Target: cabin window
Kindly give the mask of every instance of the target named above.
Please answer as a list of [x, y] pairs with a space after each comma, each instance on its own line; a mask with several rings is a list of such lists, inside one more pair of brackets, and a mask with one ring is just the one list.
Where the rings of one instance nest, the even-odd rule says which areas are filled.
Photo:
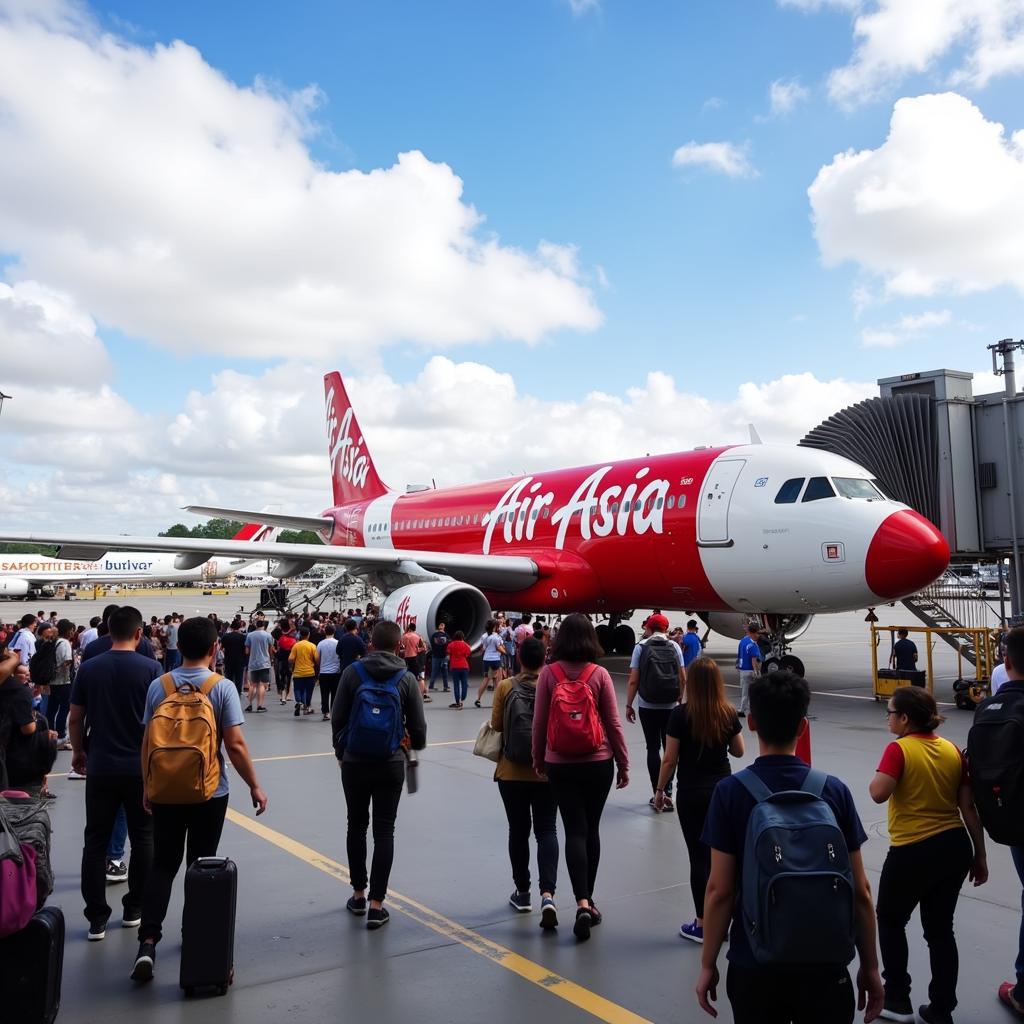
[[[480, 514], [474, 514], [473, 520], [474, 524], [480, 524], [481, 520]], [[486, 522], [487, 518], [485, 514], [483, 521]]]
[[613, 514], [617, 514], [619, 510], [619, 502], [613, 502], [611, 506], [611, 511]]
[[684, 494], [679, 496], [677, 504], [680, 509], [684, 508], [686, 503], [686, 495]]
[[655, 508], [659, 510], [663, 508], [663, 499], [659, 496], [655, 503]]
[[675, 505], [675, 495], [669, 495], [667, 499], [667, 508], [671, 510]]
[[535, 507], [531, 513], [531, 519], [535, 521], [538, 517], [538, 511]]
[[775, 498], [775, 504], [787, 504], [796, 502], [804, 483], [805, 478], [792, 478], [784, 482]]
[[802, 499], [802, 503], [834, 497], [835, 493], [832, 485], [827, 477], [812, 477], [809, 481]]
[[548, 519], [550, 515], [550, 509], [545, 506], [542, 511], [542, 515], [544, 519]]

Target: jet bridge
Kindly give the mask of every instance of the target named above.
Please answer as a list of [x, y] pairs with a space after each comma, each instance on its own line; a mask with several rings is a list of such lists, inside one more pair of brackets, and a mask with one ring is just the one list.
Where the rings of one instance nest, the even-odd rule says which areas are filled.
[[[979, 561], [995, 561], [1008, 567], [1010, 610], [1000, 589], [998, 612], [986, 605], [983, 592], [973, 595], [937, 591], [936, 586], [904, 603], [928, 626], [950, 631], [939, 634], [958, 650], [971, 646], [955, 636], [955, 626], [970, 628], [989, 624], [993, 616], [1004, 622], [1023, 613], [1021, 549], [1024, 544], [1024, 395], [1016, 388], [1014, 353], [1024, 349], [1024, 341], [1005, 340], [990, 346], [994, 371], [1005, 378], [1006, 390], [992, 394], [973, 394], [972, 373], [946, 369], [908, 373], [878, 380], [880, 395], [835, 413], [806, 436], [800, 445], [842, 454], [873, 472], [887, 495], [905, 503], [936, 524], [949, 542], [953, 563], [964, 574], [967, 566]], [[962, 652], [971, 659], [975, 652]]]

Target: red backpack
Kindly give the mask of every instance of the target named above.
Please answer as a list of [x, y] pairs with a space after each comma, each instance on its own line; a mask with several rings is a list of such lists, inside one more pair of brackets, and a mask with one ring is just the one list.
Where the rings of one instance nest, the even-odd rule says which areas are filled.
[[605, 741], [605, 735], [594, 694], [588, 682], [598, 665], [588, 664], [576, 679], [569, 679], [558, 662], [549, 665], [556, 679], [550, 704], [547, 732], [547, 748], [557, 754], [569, 757], [583, 757], [595, 753]]

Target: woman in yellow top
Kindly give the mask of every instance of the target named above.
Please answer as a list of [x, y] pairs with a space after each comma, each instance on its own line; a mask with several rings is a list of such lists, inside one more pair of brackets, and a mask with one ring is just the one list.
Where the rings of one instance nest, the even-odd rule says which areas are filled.
[[888, 730], [897, 738], [887, 746], [868, 791], [875, 803], [889, 802], [888, 825], [891, 845], [882, 870], [876, 910], [885, 989], [884, 1020], [914, 1022], [905, 928], [915, 907], [919, 906], [924, 936], [929, 948], [931, 972], [928, 1003], [918, 1009], [925, 1024], [950, 1024], [957, 1001], [958, 954], [953, 928], [953, 918], [961, 886], [969, 875], [977, 887], [988, 878], [984, 838], [964, 760], [957, 746], [933, 732], [943, 721], [932, 695], [921, 687], [896, 688], [887, 705]]
[[532, 912], [529, 844], [531, 828], [536, 838], [541, 906], [541, 927], [547, 931], [557, 927], [557, 914], [554, 900], [559, 852], [556, 820], [557, 804], [549, 783], [535, 772], [532, 765], [532, 741], [533, 711], [538, 677], [545, 661], [545, 648], [541, 641], [531, 638], [523, 641], [518, 652], [522, 671], [514, 677], [500, 681], [495, 690], [492, 708], [491, 728], [502, 733], [502, 754], [495, 771], [495, 778], [504, 804], [509, 828], [508, 849], [516, 888], [509, 898], [509, 903], [518, 913]]

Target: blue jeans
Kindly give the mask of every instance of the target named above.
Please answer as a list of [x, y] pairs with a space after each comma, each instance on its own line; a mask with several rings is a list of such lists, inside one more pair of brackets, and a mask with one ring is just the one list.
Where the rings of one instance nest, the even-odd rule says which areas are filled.
[[1019, 944], [1015, 967], [1017, 983], [1014, 992], [1014, 998], [1020, 1001], [1024, 1000], [1024, 846], [1015, 846], [1010, 848], [1013, 861], [1022, 885], [1022, 915], [1019, 934]]
[[118, 810], [111, 833], [107, 850], [107, 859], [121, 861], [124, 857], [128, 831], [127, 817], [123, 804]]
[[445, 690], [449, 688], [448, 665], [448, 659], [444, 657], [431, 656], [431, 674], [429, 682], [429, 689], [434, 689], [434, 683], [436, 678], [441, 675], [443, 681], [443, 685]]
[[299, 677], [293, 676], [293, 686], [296, 702], [308, 707], [310, 706], [316, 681], [316, 676], [304, 677]]
[[453, 696], [456, 703], [463, 703], [466, 699], [468, 695], [469, 681], [469, 669], [452, 668], [451, 673], [454, 692]]

